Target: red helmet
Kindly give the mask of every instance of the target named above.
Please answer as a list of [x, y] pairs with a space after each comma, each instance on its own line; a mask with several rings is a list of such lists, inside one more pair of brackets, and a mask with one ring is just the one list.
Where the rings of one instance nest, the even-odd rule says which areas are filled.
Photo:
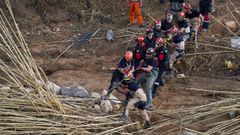
[[134, 54], [130, 51], [126, 51], [125, 56], [124, 54], [124, 58], [128, 61], [130, 61], [132, 59], [133, 55]]
[[137, 40], [138, 40], [138, 43], [142, 44], [144, 39], [144, 37], [143, 36], [139, 36]]
[[156, 43], [159, 44], [164, 44], [164, 42], [163, 38], [159, 37], [158, 39], [157, 37]]
[[180, 18], [184, 18], [185, 17], [185, 13], [183, 12], [181, 12], [178, 14]]
[[161, 27], [161, 21], [160, 20], [156, 20], [155, 23], [156, 28], [157, 27]]
[[153, 29], [149, 27], [148, 29], [147, 27], [146, 33], [149, 34], [151, 34], [149, 33], [153, 34]]
[[177, 33], [178, 31], [177, 27], [173, 27], [172, 32], [173, 33]]
[[188, 10], [193, 8], [191, 6], [190, 4], [185, 4], [184, 7], [184, 9]]

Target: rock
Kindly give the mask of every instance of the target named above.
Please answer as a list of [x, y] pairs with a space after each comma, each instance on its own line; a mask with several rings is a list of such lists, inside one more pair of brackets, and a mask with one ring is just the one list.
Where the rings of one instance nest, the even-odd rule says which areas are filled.
[[57, 95], [60, 91], [61, 87], [54, 83], [49, 81], [48, 82], [47, 80], [46, 85], [47, 88], [53, 90]]
[[236, 22], [234, 21], [228, 21], [226, 22], [225, 23], [225, 24], [230, 30], [235, 31], [238, 29], [238, 26]]
[[96, 110], [100, 110], [101, 109], [99, 105], [94, 105], [94, 107]]
[[177, 78], [184, 78], [187, 77], [183, 74], [177, 74]]
[[196, 133], [190, 132], [188, 131], [184, 131], [179, 135], [199, 135]]
[[87, 98], [89, 97], [89, 93], [88, 92], [84, 87], [77, 85], [78, 86], [64, 87], [60, 89], [60, 94], [64, 96], [71, 96], [76, 97]]
[[107, 40], [110, 41], [108, 42], [113, 41], [114, 35], [113, 31], [111, 30], [113, 29], [109, 29], [107, 32]]
[[101, 95], [100, 94], [96, 92], [92, 92], [90, 97], [93, 98], [97, 98], [97, 99], [101, 98]]
[[238, 38], [232, 38], [231, 41], [231, 47], [233, 48], [240, 49], [240, 39]]
[[113, 109], [111, 102], [108, 100], [102, 100], [101, 103], [100, 108], [101, 106], [101, 110], [107, 113], [112, 111]]
[[233, 119], [234, 118], [235, 118], [239, 115], [237, 111], [232, 111], [234, 112], [229, 112], [228, 114], [229, 118]]
[[84, 52], [87, 50], [85, 49], [80, 49]]
[[114, 110], [119, 110], [120, 108], [120, 104], [114, 104], [113, 106]]

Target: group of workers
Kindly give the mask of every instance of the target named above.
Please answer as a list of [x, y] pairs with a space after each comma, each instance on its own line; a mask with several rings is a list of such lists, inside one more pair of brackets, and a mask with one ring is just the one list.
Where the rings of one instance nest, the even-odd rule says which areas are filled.
[[[151, 127], [150, 119], [146, 110], [154, 110], [153, 100], [157, 95], [159, 87], [165, 86], [163, 79], [164, 72], [167, 78], [173, 78], [173, 65], [176, 61], [184, 56], [185, 52], [185, 42], [188, 40], [195, 42], [197, 41], [197, 34], [199, 29], [204, 32], [208, 29], [210, 6], [211, 8], [211, 0], [200, 0], [200, 11], [197, 9], [193, 9], [190, 4], [184, 3], [184, 0], [170, 0], [170, 9], [166, 12], [165, 17], [161, 20], [156, 20], [153, 26], [147, 28], [145, 35], [141, 35], [137, 37], [137, 43], [133, 50], [127, 50], [125, 54], [121, 59], [113, 73], [107, 96], [107, 98], [114, 89], [121, 93], [126, 95], [126, 98], [124, 110], [122, 117], [125, 122], [128, 118], [129, 110], [137, 108], [145, 121], [145, 128]], [[134, 15], [137, 16], [138, 23], [141, 27], [143, 24], [143, 20], [141, 15], [140, 8], [142, 5], [142, 0], [127, 0], [130, 7], [130, 25], [134, 25]], [[146, 95], [142, 88], [145, 83], [145, 87]]]

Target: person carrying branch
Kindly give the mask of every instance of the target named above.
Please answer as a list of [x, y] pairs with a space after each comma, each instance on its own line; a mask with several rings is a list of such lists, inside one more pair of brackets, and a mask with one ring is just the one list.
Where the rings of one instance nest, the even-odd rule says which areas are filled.
[[144, 27], [143, 22], [143, 18], [141, 13], [141, 9], [139, 8], [141, 8], [143, 4], [142, 0], [127, 0], [128, 6], [130, 7], [129, 12], [130, 12], [129, 14], [130, 24], [127, 26], [129, 27], [133, 25], [134, 25], [135, 20], [135, 16], [136, 16], [138, 23], [138, 24], [140, 27]]
[[144, 127], [146, 128], [150, 128], [151, 126], [150, 118], [149, 117], [146, 111], [146, 107], [147, 105], [146, 100], [146, 95], [141, 87], [138, 86], [138, 84], [129, 78], [125, 78], [117, 88], [116, 87], [117, 92], [118, 92], [125, 95], [126, 97], [124, 104], [124, 112], [123, 112], [121, 117], [124, 122], [126, 122], [128, 121], [129, 111], [136, 109], [138, 109], [139, 112], [141, 116], [144, 120], [145, 122]]

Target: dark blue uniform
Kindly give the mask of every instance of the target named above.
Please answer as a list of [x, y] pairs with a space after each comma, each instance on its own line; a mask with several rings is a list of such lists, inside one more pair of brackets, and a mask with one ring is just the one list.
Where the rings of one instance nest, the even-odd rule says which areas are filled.
[[[134, 65], [135, 69], [137, 69], [138, 68], [141, 61], [142, 60], [143, 60], [145, 52], [145, 48], [139, 44], [137, 44], [134, 49], [133, 51]], [[141, 71], [136, 70], [134, 73], [134, 77], [137, 78]]]
[[[114, 70], [112, 74], [111, 85], [110, 85], [108, 90], [112, 90], [110, 91], [114, 90], [112, 89], [116, 83], [120, 82], [124, 77], [124, 74], [123, 74], [117, 69], [115, 70]], [[125, 58], [122, 58], [118, 64], [117, 68], [118, 68], [122, 68], [126, 73], [130, 71], [134, 67], [134, 63], [133, 60], [129, 62], [126, 61]]]
[[162, 33], [161, 28], [160, 30], [156, 29], [156, 26], [153, 30], [154, 34], [153, 36], [154, 42], [155, 44], [156, 39], [160, 37], [162, 37], [163, 34]]
[[163, 77], [163, 73], [164, 73], [168, 66], [169, 58], [169, 53], [166, 47], [165, 46], [161, 46], [163, 47], [158, 48], [155, 50], [157, 59], [158, 59], [158, 64], [159, 70], [157, 79], [156, 79], [153, 87], [152, 96], [155, 97], [157, 93], [157, 89], [159, 85], [162, 86], [164, 86], [163, 78], [161, 77]]
[[149, 48], [155, 48], [154, 39], [152, 39], [154, 38], [150, 39], [147, 37], [145, 37], [143, 43], [144, 41], [145, 46], [144, 44], [144, 48], [145, 52], [144, 50], [144, 55], [145, 57], [146, 50]]

